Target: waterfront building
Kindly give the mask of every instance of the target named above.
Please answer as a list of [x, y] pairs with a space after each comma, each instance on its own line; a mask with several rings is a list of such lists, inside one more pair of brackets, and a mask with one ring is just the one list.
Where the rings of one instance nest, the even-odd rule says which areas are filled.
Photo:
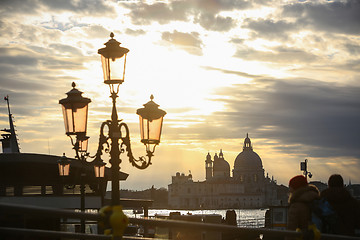
[[[111, 201], [111, 194], [105, 194], [107, 183], [112, 180], [111, 175], [111, 169], [106, 166], [104, 178], [96, 178], [94, 170], [94, 166], [92, 162], [83, 162], [79, 159], [69, 158], [71, 162], [70, 172], [69, 176], [60, 176], [59, 172], [58, 163], [61, 157], [47, 154], [27, 153], [21, 153], [12, 116], [10, 110], [9, 99], [5, 96], [8, 106], [9, 123], [10, 128], [1, 130], [1, 137], [2, 153], [0, 153], [0, 203], [7, 204], [17, 204], [29, 206], [58, 208], [61, 209], [81, 209], [80, 197], [81, 193], [81, 185], [84, 184], [84, 207], [86, 211], [96, 211], [105, 205], [110, 205]], [[39, 218], [31, 215], [26, 216], [26, 220], [20, 215], [11, 214], [0, 216], [0, 226], [18, 226], [33, 228], [40, 228], [50, 230], [60, 230], [60, 219], [49, 217], [43, 217]], [[152, 205], [153, 200], [128, 199], [120, 198], [120, 202], [123, 207], [129, 207], [144, 208], [144, 216], [148, 216], [148, 208]], [[119, 171], [119, 179], [124, 182], [127, 178], [129, 174]], [[62, 226], [65, 227], [66, 219], [63, 219]], [[76, 224], [76, 227], [81, 225]]]
[[271, 180], [268, 175], [265, 178], [264, 170], [260, 156], [254, 151], [248, 134], [244, 141], [243, 151], [239, 153], [234, 162], [234, 167], [232, 171], [232, 177], [229, 163], [225, 159], [221, 149], [218, 156], [216, 152], [212, 160], [210, 153], [208, 153], [205, 160], [205, 173], [206, 179], [203, 181], [193, 181], [191, 173], [187, 175], [177, 172], [175, 176], [172, 176], [172, 182], [168, 186], [168, 203], [171, 209], [215, 209], [238, 208], [260, 208], [270, 206], [286, 204], [288, 187], [278, 185], [272, 176]]

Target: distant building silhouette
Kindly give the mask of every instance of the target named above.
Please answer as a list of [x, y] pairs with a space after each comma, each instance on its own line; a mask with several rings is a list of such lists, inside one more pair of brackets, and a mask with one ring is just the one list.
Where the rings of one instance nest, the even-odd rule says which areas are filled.
[[168, 185], [169, 202], [169, 206], [173, 208], [184, 209], [197, 209], [201, 208], [208, 209], [235, 208], [256, 208], [265, 207], [271, 205], [277, 205], [286, 204], [287, 200], [287, 187], [277, 185], [276, 181], [268, 176], [264, 177], [264, 171], [261, 158], [253, 149], [249, 136], [247, 135], [244, 141], [243, 150], [236, 158], [234, 164], [234, 168], [230, 177], [230, 165], [225, 159], [221, 149], [218, 156], [216, 152], [212, 161], [210, 153], [208, 153], [205, 160], [205, 170], [206, 180], [201, 182], [194, 182], [191, 174], [187, 175], [178, 173], [172, 177], [172, 183]]

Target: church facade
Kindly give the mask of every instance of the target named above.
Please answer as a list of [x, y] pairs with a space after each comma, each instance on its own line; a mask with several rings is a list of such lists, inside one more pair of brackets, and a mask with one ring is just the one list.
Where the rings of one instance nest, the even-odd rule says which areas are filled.
[[222, 150], [212, 158], [208, 152], [205, 161], [205, 172], [206, 177], [205, 181], [193, 181], [191, 173], [187, 175], [178, 173], [172, 177], [172, 183], [168, 185], [168, 203], [171, 209], [216, 209], [239, 208], [260, 208], [270, 206], [286, 204], [286, 200], [283, 193], [287, 191], [286, 186], [278, 186], [273, 178], [265, 177], [262, 161], [258, 154], [253, 150], [250, 138], [247, 136], [244, 141], [243, 150], [235, 159], [231, 177], [231, 171], [229, 163], [225, 159]]

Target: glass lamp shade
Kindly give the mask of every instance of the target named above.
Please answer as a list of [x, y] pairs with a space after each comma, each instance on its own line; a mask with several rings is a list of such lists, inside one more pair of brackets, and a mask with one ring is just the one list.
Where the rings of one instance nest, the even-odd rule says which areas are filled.
[[65, 152], [62, 157], [58, 160], [58, 164], [59, 174], [61, 176], [69, 176], [70, 164], [70, 160], [65, 156]]
[[96, 178], [103, 178], [105, 175], [105, 167], [106, 163], [105, 163], [98, 157], [96, 157], [93, 162], [95, 175]]
[[84, 137], [80, 137], [78, 138], [79, 144], [79, 152], [87, 152], [88, 145], [88, 141], [89, 137], [85, 136]]
[[66, 134], [69, 135], [86, 134], [87, 125], [88, 109], [88, 104], [92, 101], [88, 98], [82, 97], [82, 92], [75, 88], [75, 83], [72, 84], [73, 89], [66, 93], [68, 95], [67, 98], [62, 99], [58, 102], [62, 105], [65, 129]]
[[161, 135], [163, 119], [166, 113], [165, 111], [158, 108], [160, 106], [153, 102], [153, 95], [151, 95], [150, 99], [152, 100], [145, 104], [144, 103], [144, 108], [138, 109], [137, 112], [138, 116], [139, 114], [140, 126], [141, 142], [145, 144], [146, 145], [154, 144], [156, 145], [160, 143], [160, 139]]
[[125, 76], [126, 56], [130, 49], [120, 47], [120, 42], [113, 39], [114, 35], [112, 32], [110, 35], [111, 39], [106, 43], [105, 42], [106, 47], [98, 50], [98, 52], [101, 56], [101, 60], [102, 64], [104, 79], [104, 83], [109, 84], [121, 84], [124, 80]]

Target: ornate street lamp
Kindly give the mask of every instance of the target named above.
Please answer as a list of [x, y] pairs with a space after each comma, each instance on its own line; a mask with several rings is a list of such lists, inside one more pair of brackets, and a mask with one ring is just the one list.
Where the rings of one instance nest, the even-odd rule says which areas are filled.
[[[126, 152], [130, 162], [134, 166], [140, 169], [146, 169], [151, 163], [151, 159], [156, 147], [160, 142], [163, 119], [166, 112], [158, 108], [159, 106], [153, 100], [152, 94], [149, 102], [145, 104], [143, 108], [137, 110], [137, 114], [139, 115], [140, 123], [141, 142], [146, 145], [146, 157], [142, 156], [137, 159], [133, 156], [130, 141], [130, 132], [127, 124], [118, 119], [116, 104], [120, 85], [124, 82], [125, 76], [126, 56], [129, 50], [120, 46], [120, 43], [114, 39], [114, 33], [110, 34], [111, 39], [106, 43], [104, 48], [99, 49], [98, 52], [101, 56], [104, 80], [105, 84], [109, 85], [112, 102], [112, 107], [111, 120], [106, 121], [101, 124], [98, 148], [93, 162], [96, 176], [101, 176], [104, 172], [104, 164], [101, 159], [103, 151], [110, 154], [111, 171], [112, 181], [112, 205], [119, 205], [120, 201], [120, 188], [119, 184], [120, 162], [121, 164], [120, 154]], [[71, 135], [76, 135], [77, 139], [75, 143], [72, 141], [74, 148], [77, 152], [79, 158], [78, 152], [81, 152], [82, 144], [87, 141], [86, 132], [87, 110], [87, 106], [91, 99], [81, 97], [81, 92], [76, 89], [73, 83], [73, 90], [67, 93], [70, 100], [63, 99], [59, 101], [63, 106], [66, 134], [71, 137]], [[78, 111], [82, 110], [81, 115]], [[81, 157], [85, 156], [81, 153]]]
[[146, 151], [153, 153], [155, 146], [160, 143], [161, 132], [162, 128], [163, 118], [167, 112], [157, 108], [160, 106], [153, 102], [154, 97], [151, 94], [149, 103], [144, 104], [144, 108], [138, 109], [137, 114], [139, 115], [140, 127], [141, 142], [146, 146]]
[[97, 180], [98, 192], [100, 194], [101, 198], [101, 205], [105, 204], [104, 203], [104, 197], [106, 190], [106, 185], [107, 184], [103, 185], [105, 183], [101, 180], [105, 177], [105, 167], [106, 163], [101, 159], [99, 154], [97, 154], [96, 156], [95, 154], [95, 158], [92, 162], [94, 169], [95, 176]]
[[[109, 85], [112, 102], [112, 110], [111, 119], [102, 123], [100, 130], [99, 144], [98, 148], [97, 155], [102, 155], [103, 145], [110, 148], [110, 159], [112, 175], [112, 205], [119, 205], [120, 200], [119, 179], [120, 162], [121, 164], [120, 154], [126, 151], [130, 162], [134, 166], [140, 169], [145, 169], [151, 164], [151, 160], [156, 146], [160, 143], [160, 138], [163, 118], [166, 112], [158, 108], [158, 105], [152, 101], [153, 97], [151, 97], [151, 101], [144, 105], [144, 108], [138, 109], [137, 113], [140, 117], [141, 140], [146, 146], [146, 152], [147, 158], [143, 156], [137, 159], [133, 156], [130, 143], [130, 133], [127, 124], [118, 119], [116, 107], [116, 99], [118, 96], [119, 86], [123, 83], [125, 78], [126, 56], [129, 50], [120, 46], [120, 43], [114, 39], [114, 33], [110, 34], [111, 39], [104, 45], [107, 47], [97, 50], [101, 56], [104, 80], [104, 83]], [[105, 134], [104, 130], [105, 126], [109, 129]], [[118, 144], [121, 139], [121, 145]]]
[[58, 161], [59, 175], [62, 176], [69, 176], [70, 164], [71, 161], [65, 156], [65, 153], [63, 153], [63, 155]]
[[82, 92], [75, 88], [76, 85], [73, 81], [72, 85], [73, 89], [66, 93], [68, 95], [67, 98], [61, 99], [59, 102], [62, 106], [66, 135], [70, 136], [74, 135], [79, 136], [85, 136], [87, 127], [88, 109], [88, 104], [92, 101], [88, 98], [82, 97]]
[[112, 32], [110, 35], [111, 39], [106, 43], [105, 42], [106, 47], [98, 50], [98, 53], [101, 54], [101, 58], [104, 77], [104, 84], [121, 84], [124, 80], [125, 76], [126, 56], [129, 51], [127, 48], [120, 47], [121, 43], [112, 38], [115, 36]]
[[[69, 95], [65, 98], [60, 100], [59, 103], [62, 105], [64, 121], [66, 135], [70, 137], [73, 148], [76, 153], [76, 158], [80, 160], [81, 164], [80, 171], [80, 208], [81, 212], [85, 212], [85, 187], [84, 180], [85, 174], [84, 170], [87, 154], [88, 137], [86, 135], [87, 127], [88, 109], [88, 105], [91, 101], [90, 99], [82, 96], [82, 92], [75, 88], [77, 86], [73, 81], [72, 86], [74, 88], [65, 94]], [[85, 222], [82, 218], [81, 223], [81, 232], [85, 234]], [[70, 169], [70, 165], [64, 165], [60, 164], [59, 167], [63, 166]], [[75, 142], [72, 136], [76, 136]]]
[[87, 136], [83, 136], [77, 140], [79, 140], [79, 142], [78, 151], [82, 153], [87, 153], [88, 143], [88, 141], [89, 137]]
[[98, 178], [103, 178], [105, 175], [105, 167], [106, 163], [104, 162], [103, 161], [99, 156], [96, 156], [94, 160], [92, 162], [94, 169], [95, 177]]

